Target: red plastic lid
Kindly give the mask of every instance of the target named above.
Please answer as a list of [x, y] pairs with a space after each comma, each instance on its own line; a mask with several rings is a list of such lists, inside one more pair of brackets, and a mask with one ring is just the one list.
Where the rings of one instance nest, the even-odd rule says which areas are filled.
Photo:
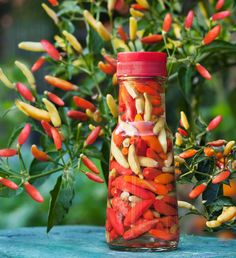
[[119, 54], [118, 52], [117, 74], [118, 77], [123, 76], [160, 76], [165, 77], [167, 76], [167, 72], [166, 67], [167, 57], [165, 53], [159, 52], [120, 52]]

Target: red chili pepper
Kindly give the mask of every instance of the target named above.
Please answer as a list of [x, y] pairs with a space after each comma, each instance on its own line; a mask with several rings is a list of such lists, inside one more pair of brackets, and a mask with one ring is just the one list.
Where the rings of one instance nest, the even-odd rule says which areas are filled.
[[159, 141], [156, 136], [142, 136], [141, 134], [141, 137], [147, 144], [152, 150], [158, 153], [161, 153], [163, 150], [161, 145]]
[[46, 91], [45, 90], [44, 94], [47, 95], [48, 99], [55, 104], [59, 106], [64, 106], [65, 104], [64, 102], [61, 98], [56, 95], [50, 92]]
[[134, 226], [130, 229], [124, 233], [123, 238], [126, 240], [130, 240], [138, 237], [145, 233], [151, 229], [157, 224], [159, 220], [157, 219], [152, 220], [146, 221], [135, 226]]
[[18, 190], [18, 185], [16, 184], [12, 181], [8, 179], [0, 177], [0, 184], [1, 184], [10, 189], [14, 190]]
[[113, 132], [112, 136], [113, 138], [114, 143], [118, 146], [116, 147], [120, 147], [125, 137], [120, 134], [116, 134], [116, 132]]
[[91, 180], [98, 183], [104, 183], [104, 180], [95, 174], [88, 172], [86, 172], [85, 175]]
[[19, 145], [23, 145], [27, 140], [30, 134], [31, 130], [31, 126], [30, 124], [26, 124], [19, 135], [18, 139], [18, 143]]
[[0, 157], [11, 157], [17, 155], [17, 150], [13, 149], [0, 149]]
[[223, 6], [225, 2], [224, 0], [218, 0], [215, 7], [217, 9], [215, 10], [220, 10]]
[[58, 6], [59, 4], [57, 0], [48, 0], [50, 4], [54, 6]]
[[164, 108], [162, 107], [153, 107], [152, 110], [152, 115], [160, 116], [164, 114]]
[[205, 145], [210, 145], [214, 147], [219, 147], [225, 145], [226, 141], [222, 139], [214, 141], [210, 142], [209, 142]]
[[117, 162], [114, 160], [113, 159], [110, 163], [110, 170], [115, 169], [116, 172], [121, 175], [132, 175], [133, 173], [131, 169], [127, 169], [122, 166]]
[[210, 157], [214, 156], [215, 154], [215, 152], [213, 148], [209, 147], [205, 147], [204, 150], [205, 156]]
[[203, 42], [204, 45], [208, 45], [209, 44], [216, 39], [219, 35], [221, 30], [221, 26], [219, 25], [217, 25], [209, 31], [205, 36], [202, 42]]
[[148, 148], [146, 152], [146, 156], [155, 160], [158, 162], [159, 166], [163, 166], [164, 165], [164, 161], [163, 160], [155, 151], [150, 148]]
[[41, 123], [42, 126], [45, 132], [48, 136], [52, 138], [52, 135], [51, 130], [52, 126], [46, 121], [42, 120]]
[[112, 232], [109, 233], [109, 240], [107, 241], [111, 242], [115, 240], [115, 239], [119, 237], [119, 236], [115, 230], [114, 229], [110, 231]]
[[207, 186], [206, 183], [203, 183], [197, 186], [189, 193], [189, 197], [192, 199], [194, 199], [204, 192]]
[[38, 71], [44, 64], [46, 61], [45, 57], [44, 56], [40, 56], [42, 57], [38, 58], [31, 68], [31, 71], [34, 72]]
[[151, 210], [149, 208], [145, 213], [144, 211], [143, 218], [149, 220], [153, 220], [154, 218], [154, 216]]
[[38, 149], [36, 145], [32, 145], [31, 148], [31, 152], [32, 154], [35, 158], [36, 159], [40, 161], [44, 161], [45, 162], [51, 159], [50, 158], [45, 152], [44, 152]]
[[144, 168], [143, 173], [144, 178], [150, 180], [154, 180], [154, 178], [162, 173], [161, 170], [154, 168]]
[[177, 130], [182, 136], [187, 137], [188, 136], [188, 132], [181, 128], [178, 128]]
[[25, 190], [31, 198], [37, 202], [41, 202], [40, 203], [44, 201], [44, 199], [38, 190], [32, 185], [28, 182], [25, 182], [24, 185]]
[[224, 11], [216, 13], [211, 17], [213, 21], [222, 20], [220, 19], [225, 19], [225, 18], [230, 16], [231, 14], [231, 12], [229, 11]]
[[128, 92], [124, 86], [121, 86], [120, 89], [120, 97], [125, 106], [126, 114], [128, 120], [133, 121], [134, 121], [135, 117], [136, 113], [137, 115], [135, 104], [135, 100], [130, 96]]
[[166, 32], [165, 33], [169, 32], [170, 28], [171, 30], [172, 19], [172, 15], [169, 13], [168, 12], [165, 16], [163, 23], [162, 31]]
[[40, 42], [42, 45], [44, 49], [48, 54], [51, 58], [57, 61], [59, 61], [61, 58], [59, 51], [55, 48], [53, 44], [52, 44], [48, 41], [43, 39], [43, 40], [40, 41]]
[[87, 138], [85, 142], [86, 145], [90, 145], [94, 143], [97, 139], [101, 130], [101, 128], [102, 127], [99, 126], [95, 127], [94, 131], [93, 129], [92, 131]]
[[142, 201], [137, 203], [133, 208], [131, 208], [125, 217], [124, 222], [124, 226], [128, 226], [134, 223], [142, 216], [144, 212], [150, 208], [155, 201], [155, 199], [151, 199], [147, 200], [142, 200]]
[[117, 28], [117, 32], [121, 38], [124, 42], [127, 42], [128, 40], [127, 36], [122, 26], [120, 26]]
[[112, 226], [108, 218], [107, 218], [105, 226], [107, 231], [110, 232], [112, 230]]
[[156, 200], [154, 204], [154, 206], [155, 210], [161, 214], [168, 216], [173, 216], [177, 215], [177, 208], [170, 205], [166, 203], [162, 200]]
[[184, 25], [185, 29], [190, 29], [192, 26], [194, 18], [194, 14], [193, 10], [190, 10], [187, 15], [185, 21]]
[[161, 200], [168, 204], [173, 205], [171, 206], [177, 207], [177, 201], [176, 197], [165, 195], [167, 196], [164, 196]]
[[67, 112], [67, 116], [72, 119], [75, 120], [86, 121], [88, 120], [88, 116], [83, 112], [75, 110], [71, 110]]
[[157, 91], [158, 90], [153, 87], [151, 87], [147, 85], [140, 83], [136, 83], [134, 87], [135, 87], [135, 89], [141, 93], [147, 93], [148, 95], [155, 96], [158, 94]]
[[121, 190], [117, 189], [113, 187], [112, 189], [111, 187], [111, 195], [114, 197], [119, 197], [121, 193]]
[[119, 11], [123, 11], [125, 7], [125, 1], [123, 0], [116, 0], [116, 1], [114, 9], [119, 12]]
[[20, 95], [25, 99], [32, 102], [35, 102], [35, 98], [32, 94], [30, 90], [23, 84], [19, 82], [17, 83], [16, 84], [16, 88]]
[[77, 107], [79, 107], [84, 110], [89, 109], [92, 111], [95, 111], [96, 109], [95, 105], [89, 101], [86, 100], [80, 97], [76, 96], [74, 96], [73, 99], [74, 102]]
[[89, 159], [86, 155], [82, 154], [80, 156], [84, 165], [88, 168], [93, 172], [97, 174], [101, 173], [100, 172], [99, 170], [92, 160]]
[[130, 183], [124, 181], [123, 177], [121, 176], [114, 180], [114, 186], [119, 189], [123, 191], [126, 191], [134, 195], [143, 199], [154, 199], [155, 197], [155, 195], [149, 191], [142, 188], [134, 185]]
[[138, 10], [142, 11], [147, 10], [147, 8], [139, 4], [132, 4], [131, 7], [132, 8], [136, 10]]
[[178, 236], [177, 234], [170, 233], [169, 231], [165, 229], [166, 230], [151, 229], [149, 232], [150, 234], [156, 238], [167, 241], [170, 241], [177, 240]]
[[213, 130], [217, 127], [219, 127], [217, 126], [221, 123], [222, 119], [222, 117], [223, 116], [219, 115], [217, 116], [212, 120], [211, 121], [208, 125], [206, 130], [208, 131], [212, 131]]
[[71, 83], [65, 80], [55, 77], [48, 75], [44, 77], [47, 82], [53, 86], [63, 90], [66, 91], [75, 90], [77, 87]]
[[217, 184], [229, 178], [230, 174], [231, 174], [230, 171], [226, 170], [227, 171], [224, 171], [215, 176], [212, 180], [213, 185], [214, 184]]
[[116, 71], [115, 67], [112, 65], [108, 63], [105, 63], [101, 61], [98, 63], [98, 68], [103, 72], [106, 74], [111, 75], [113, 75]]
[[146, 154], [147, 149], [148, 147], [145, 141], [143, 140], [139, 137], [137, 138], [136, 147], [136, 152], [138, 156], [145, 156]]
[[205, 67], [198, 63], [197, 63], [195, 67], [196, 69], [202, 77], [208, 80], [211, 80], [212, 76], [211, 75]]
[[124, 227], [121, 220], [120, 216], [111, 208], [107, 208], [107, 216], [112, 226], [115, 230], [117, 233], [118, 234], [122, 236], [124, 233]]
[[120, 197], [116, 197], [112, 199], [111, 202], [112, 206], [114, 210], [120, 213], [124, 216], [126, 216], [130, 208], [129, 204], [128, 203], [128, 202], [123, 201]]
[[158, 34], [154, 34], [152, 35], [146, 36], [141, 39], [141, 42], [144, 44], [154, 44], [159, 42], [163, 40], [163, 36]]
[[184, 159], [193, 157], [198, 151], [194, 149], [190, 149], [186, 151], [185, 151], [180, 154], [179, 153], [179, 157]]
[[57, 150], [61, 150], [62, 146], [62, 141], [61, 136], [57, 129], [53, 127], [51, 127], [51, 132], [54, 143]]
[[176, 216], [167, 216], [160, 218], [160, 220], [162, 224], [165, 228], [169, 228], [173, 226], [173, 225], [177, 225], [178, 223], [178, 217]]

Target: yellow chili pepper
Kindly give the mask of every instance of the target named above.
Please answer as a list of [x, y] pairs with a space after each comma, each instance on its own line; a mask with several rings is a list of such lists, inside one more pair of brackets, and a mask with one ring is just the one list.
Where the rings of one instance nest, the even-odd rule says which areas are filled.
[[236, 208], [235, 206], [231, 206], [229, 207], [225, 210], [222, 213], [222, 214], [217, 217], [217, 221], [221, 222], [222, 223], [228, 222], [229, 221], [236, 216]]
[[4, 73], [2, 69], [0, 67], [0, 79], [6, 87], [11, 88], [9, 89], [14, 89], [15, 88], [14, 85], [7, 77]]
[[107, 94], [106, 98], [107, 104], [109, 108], [111, 113], [113, 116], [113, 117], [117, 117], [118, 115], [118, 109], [117, 104], [116, 104], [114, 99], [112, 95], [108, 94]]
[[178, 206], [179, 208], [183, 208], [193, 210], [197, 209], [195, 207], [195, 206], [190, 203], [183, 201], [178, 201]]
[[38, 52], [45, 52], [45, 51], [41, 43], [39, 42], [34, 42], [24, 41], [26, 42], [22, 42], [18, 44], [18, 46], [19, 48], [27, 51]]
[[213, 221], [208, 221], [206, 222], [206, 226], [210, 228], [215, 228], [221, 226], [221, 222], [220, 222], [217, 220], [211, 220]]
[[32, 89], [35, 89], [36, 88], [36, 84], [34, 76], [28, 67], [24, 64], [18, 61], [15, 61], [15, 65], [19, 68], [26, 78], [30, 85]]
[[187, 131], [189, 128], [189, 123], [187, 118], [184, 112], [182, 110], [181, 113], [181, 121], [183, 126]]
[[137, 21], [134, 17], [130, 17], [129, 22], [129, 32], [130, 40], [133, 41], [136, 39], [137, 25]]
[[183, 142], [182, 136], [178, 133], [176, 133], [175, 136], [176, 138], [175, 143], [177, 146], [181, 146]]
[[31, 105], [18, 100], [17, 99], [15, 103], [19, 110], [26, 114], [28, 116], [40, 121], [43, 120], [49, 122], [51, 121], [50, 118], [49, 113], [47, 111], [40, 109], [37, 108]]
[[110, 41], [111, 39], [111, 34], [109, 32], [101, 22], [97, 22], [96, 26], [96, 30], [100, 36], [104, 41]]
[[85, 10], [84, 9], [83, 15], [87, 23], [95, 30], [96, 30], [97, 21], [95, 20], [93, 16], [89, 11]]
[[137, 3], [147, 9], [149, 9], [150, 6], [149, 5], [147, 0], [136, 0]]
[[108, 0], [107, 3], [107, 8], [109, 12], [113, 11], [116, 3], [116, 0]]
[[54, 104], [45, 98], [42, 99], [42, 100], [46, 107], [46, 108], [48, 111], [52, 124], [56, 127], [60, 127], [61, 125], [61, 119], [57, 109]]
[[137, 18], [142, 18], [144, 15], [145, 14], [139, 11], [134, 9], [135, 8], [130, 8], [130, 10], [129, 10], [132, 17]]
[[63, 31], [63, 35], [64, 35], [66, 39], [71, 45], [78, 53], [82, 53], [82, 47], [78, 40], [77, 40], [75, 36], [70, 33], [66, 31]]
[[224, 150], [223, 155], [226, 156], [230, 153], [232, 149], [235, 144], [235, 141], [229, 141], [226, 145]]
[[130, 52], [129, 48], [128, 47], [123, 40], [115, 37], [115, 38], [112, 39], [112, 44], [113, 42], [114, 47], [116, 50], [121, 49], [122, 49], [126, 52]]
[[42, 7], [50, 18], [53, 20], [56, 25], [60, 22], [59, 21], [57, 14], [49, 7], [45, 4], [43, 2]]

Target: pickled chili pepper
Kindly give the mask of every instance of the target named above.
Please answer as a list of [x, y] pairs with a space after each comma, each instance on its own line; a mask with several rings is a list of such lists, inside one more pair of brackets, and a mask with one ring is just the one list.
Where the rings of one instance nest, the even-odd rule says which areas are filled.
[[10, 148], [6, 149], [0, 149], [0, 157], [11, 157], [17, 155], [17, 150], [13, 149], [8, 149]]
[[125, 217], [124, 222], [124, 226], [129, 226], [129, 225], [134, 223], [142, 216], [145, 211], [149, 209], [151, 205], [155, 202], [155, 199], [149, 199], [147, 200], [143, 200], [135, 205], [133, 208], [131, 208]]
[[109, 233], [109, 241], [113, 241], [117, 238], [119, 237], [119, 236], [115, 230], [114, 229], [110, 231], [112, 232]]
[[177, 215], [177, 211], [176, 208], [171, 205], [170, 205], [166, 203], [162, 200], [156, 200], [154, 204], [154, 206], [155, 210], [161, 214], [168, 216], [173, 216]]
[[155, 220], [149, 220], [145, 222], [141, 223], [138, 225], [134, 226], [130, 229], [124, 233], [123, 238], [126, 240], [130, 240], [138, 237], [143, 234], [147, 232], [152, 228], [158, 223], [158, 219], [153, 219]]
[[43, 161], [45, 162], [50, 160], [50, 157], [44, 152], [38, 149], [36, 145], [32, 145], [31, 148], [31, 152], [35, 159], [40, 160], [38, 161]]
[[[147, 151], [148, 146], [147, 146], [146, 142], [139, 137], [137, 138], [136, 147], [136, 151], [138, 156], [145, 156]], [[150, 158], [152, 158], [151, 156]]]
[[0, 177], [0, 184], [1, 184], [10, 189], [14, 190], [18, 190], [18, 188], [19, 188], [17, 184], [16, 184], [12, 181], [8, 179]]
[[57, 129], [53, 127], [51, 127], [51, 132], [54, 143], [57, 150], [61, 150], [62, 146], [62, 141], [61, 136]]
[[149, 208], [145, 213], [144, 211], [143, 218], [149, 220], [155, 219], [154, 218], [154, 216], [151, 210]]
[[151, 229], [149, 232], [150, 234], [156, 238], [158, 238], [162, 240], [169, 241], [177, 239], [177, 235], [169, 232], [168, 230], [163, 230]]
[[18, 82], [17, 84], [16, 82], [16, 88], [20, 95], [25, 99], [32, 102], [35, 102], [35, 98], [29, 89], [23, 84]]
[[149, 191], [130, 183], [124, 182], [122, 178], [119, 178], [122, 180], [115, 180], [115, 187], [123, 191], [126, 191], [130, 193], [143, 199], [151, 199], [155, 198], [155, 195]]
[[120, 26], [117, 28], [117, 32], [122, 40], [125, 42], [127, 42], [128, 39], [126, 34], [122, 26]]
[[98, 183], [104, 183], [104, 180], [102, 178], [95, 174], [88, 172], [86, 172], [85, 175], [91, 180]]
[[94, 143], [97, 139], [101, 130], [101, 128], [102, 127], [98, 126], [90, 133], [85, 142], [85, 145], [90, 145]]
[[202, 77], [208, 80], [211, 80], [212, 76], [211, 75], [205, 67], [198, 63], [197, 63], [195, 67], [196, 67], [196, 69]]
[[216, 13], [213, 15], [212, 15], [211, 19], [214, 21], [221, 20], [226, 18], [230, 16], [231, 14], [231, 12], [229, 11], [223, 11]]
[[120, 218], [116, 212], [111, 208], [108, 208], [107, 211], [107, 215], [110, 222], [113, 228], [115, 229], [116, 233], [122, 236], [124, 233], [124, 227]]
[[155, 151], [150, 148], [148, 148], [146, 152], [146, 156], [155, 160], [159, 163], [158, 164], [162, 166], [164, 164], [163, 160]]
[[141, 41], [143, 44], [154, 44], [163, 40], [163, 36], [158, 34], [151, 34], [153, 35], [149, 35], [142, 38]]
[[166, 173], [164, 174], [158, 175], [155, 179], [154, 181], [157, 183], [162, 184], [168, 184], [174, 181], [175, 179], [173, 175], [168, 173]]
[[111, 202], [112, 204], [112, 206], [114, 210], [119, 212], [120, 213], [124, 216], [126, 216], [130, 208], [129, 204], [127, 204], [129, 203], [122, 200], [121, 199], [120, 197], [116, 197], [114, 198], [113, 198]]
[[198, 196], [204, 192], [207, 186], [206, 183], [203, 183], [197, 186], [189, 193], [189, 197], [192, 199], [194, 199], [198, 197]]
[[136, 113], [135, 101], [134, 100], [129, 94], [125, 87], [121, 87], [120, 92], [120, 96], [125, 106], [127, 117], [130, 121], [133, 121], [135, 117]]
[[46, 121], [42, 120], [41, 123], [42, 126], [45, 132], [48, 136], [52, 138], [51, 129], [52, 126]]
[[192, 25], [194, 18], [194, 14], [193, 10], [190, 10], [187, 15], [185, 20], [184, 25], [185, 29], [189, 29], [193, 26]]
[[30, 124], [26, 124], [22, 130], [21, 131], [18, 137], [18, 143], [19, 145], [23, 145], [27, 140], [30, 134], [31, 130], [31, 126]]
[[212, 131], [213, 130], [217, 127], [219, 127], [217, 126], [221, 123], [222, 119], [222, 117], [223, 116], [219, 115], [217, 116], [213, 119], [212, 119], [208, 125], [206, 130], [208, 131]]
[[217, 175], [213, 177], [212, 182], [213, 184], [217, 184], [229, 178], [230, 174], [231, 174], [230, 171], [226, 170], [226, 171], [221, 172]]
[[113, 138], [113, 140], [117, 147], [120, 147], [124, 139], [124, 138], [125, 137], [120, 134], [116, 134], [116, 132], [114, 132], [112, 136]]
[[74, 102], [77, 107], [79, 107], [84, 110], [89, 109], [92, 111], [95, 111], [96, 109], [95, 105], [89, 101], [82, 98], [78, 96], [74, 96], [73, 99]]
[[214, 41], [219, 35], [221, 30], [221, 26], [219, 25], [217, 25], [211, 29], [205, 36], [203, 39], [202, 44], [207, 45]]
[[53, 86], [58, 88], [64, 90], [64, 91], [77, 90], [77, 86], [76, 86], [73, 84], [65, 80], [55, 77], [48, 75], [44, 77], [47, 82]]
[[194, 149], [190, 149], [186, 151], [185, 151], [180, 154], [179, 153], [179, 157], [185, 159], [193, 157], [198, 151]]
[[75, 110], [71, 110], [67, 112], [67, 116], [72, 119], [74, 120], [87, 121], [88, 119], [87, 113], [86, 115], [84, 112], [83, 112]]
[[115, 169], [116, 172], [121, 175], [132, 175], [132, 170], [130, 169], [125, 168], [117, 162], [114, 160], [112, 160], [110, 164], [110, 170]]
[[167, 13], [164, 18], [162, 29], [163, 32], [165, 33], [169, 32], [170, 28], [171, 30], [172, 19], [172, 15], [169, 13]]
[[154, 180], [154, 178], [155, 178], [162, 173], [162, 171], [158, 169], [154, 168], [144, 168], [143, 173], [144, 178], [150, 180]]
[[86, 155], [82, 154], [81, 153], [80, 157], [84, 165], [88, 168], [93, 172], [97, 174], [101, 173], [100, 172], [99, 170], [92, 160], [89, 159]]
[[50, 57], [57, 61], [59, 61], [61, 58], [59, 51], [55, 48], [53, 44], [52, 44], [48, 41], [44, 39], [39, 42], [42, 44], [42, 45], [44, 49], [48, 54]]
[[26, 182], [22, 185], [24, 185], [25, 190], [31, 198], [37, 202], [41, 202], [40, 203], [44, 201], [44, 199], [38, 190], [32, 185], [28, 182]]
[[48, 98], [49, 100], [58, 106], [64, 106], [65, 104], [63, 100], [55, 94], [52, 93], [47, 91], [44, 91], [44, 93]]
[[176, 206], [177, 205], [177, 201], [176, 197], [171, 196], [167, 195], [166, 195], [160, 200], [162, 200], [166, 203], [173, 205], [171, 206]]
[[31, 71], [34, 72], [38, 71], [44, 64], [46, 61], [45, 57], [43, 56], [41, 56], [41, 57], [37, 59], [31, 68]]
[[223, 6], [225, 2], [225, 0], [219, 0], [217, 1], [215, 6], [216, 10], [220, 10]]

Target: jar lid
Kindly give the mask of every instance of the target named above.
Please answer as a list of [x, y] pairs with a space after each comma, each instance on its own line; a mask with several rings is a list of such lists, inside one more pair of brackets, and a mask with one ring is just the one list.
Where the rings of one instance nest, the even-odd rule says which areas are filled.
[[120, 52], [119, 54], [118, 52], [117, 74], [118, 77], [123, 76], [159, 76], [166, 77], [167, 75], [166, 65], [167, 61], [167, 57], [165, 53], [159, 52]]

